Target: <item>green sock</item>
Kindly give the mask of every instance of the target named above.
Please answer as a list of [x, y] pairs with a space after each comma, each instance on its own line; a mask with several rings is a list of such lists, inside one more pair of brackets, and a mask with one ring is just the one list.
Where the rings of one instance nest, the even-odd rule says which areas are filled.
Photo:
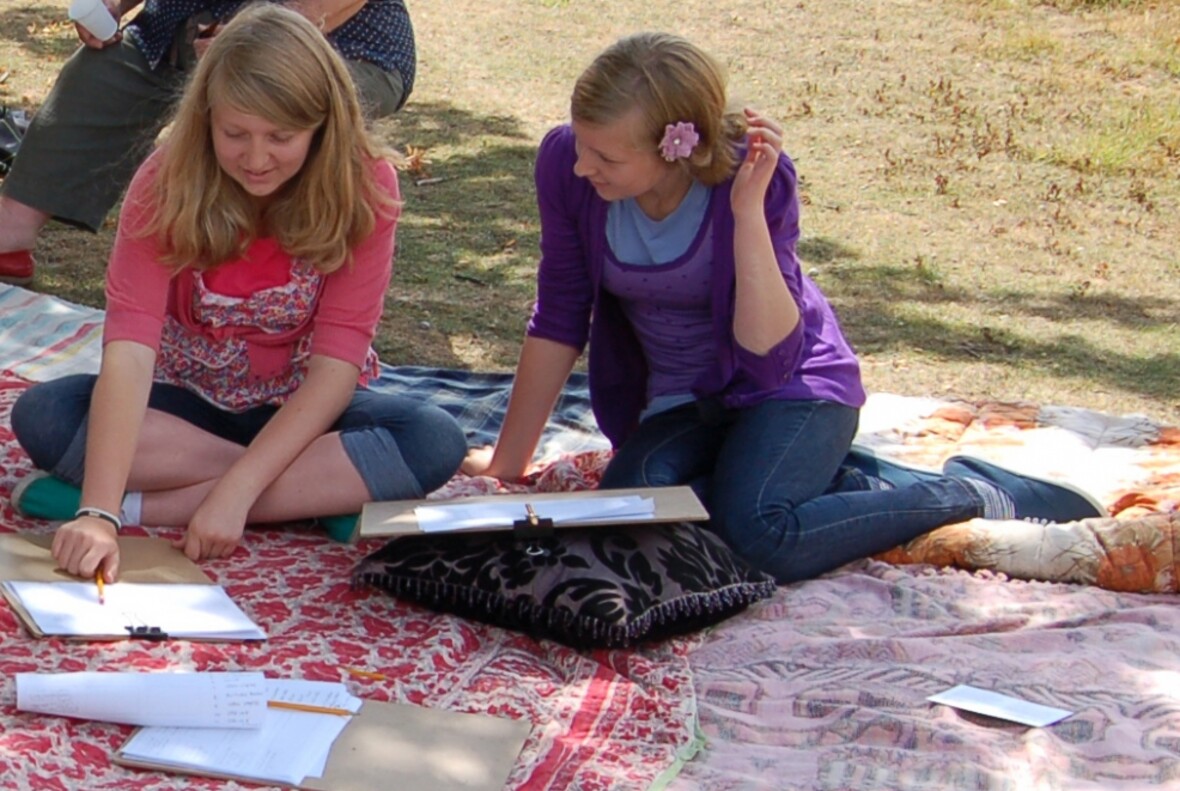
[[52, 520], [72, 520], [80, 506], [81, 496], [80, 488], [56, 477], [46, 475], [32, 480], [22, 487], [19, 485], [14, 493], [13, 504], [17, 511], [26, 516]]
[[326, 517], [320, 517], [316, 520], [325, 528], [329, 537], [338, 542], [348, 542], [352, 539], [360, 514], [349, 514]]

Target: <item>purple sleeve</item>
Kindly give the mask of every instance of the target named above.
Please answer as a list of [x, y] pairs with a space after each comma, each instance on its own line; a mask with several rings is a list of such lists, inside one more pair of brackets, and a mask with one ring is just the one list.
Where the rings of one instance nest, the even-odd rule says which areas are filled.
[[737, 365], [747, 379], [758, 383], [766, 389], [773, 389], [791, 378], [802, 362], [808, 310], [801, 268], [795, 248], [800, 235], [800, 212], [794, 165], [786, 155], [780, 155], [775, 174], [768, 188], [764, 206], [773, 246], [780, 270], [799, 309], [800, 318], [794, 329], [781, 341], [764, 355], [758, 355], [735, 344]]
[[527, 330], [528, 335], [558, 342], [582, 350], [587, 340], [591, 310], [594, 298], [594, 284], [590, 269], [591, 253], [587, 236], [588, 204], [592, 197], [589, 185], [572, 173], [576, 156], [572, 132], [565, 126], [550, 131], [541, 143], [534, 172], [541, 228], [540, 253], [536, 299]]

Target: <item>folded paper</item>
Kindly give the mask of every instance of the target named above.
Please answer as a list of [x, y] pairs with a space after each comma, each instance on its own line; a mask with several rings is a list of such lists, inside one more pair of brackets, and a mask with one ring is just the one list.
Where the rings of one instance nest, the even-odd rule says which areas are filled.
[[250, 729], [261, 727], [267, 711], [266, 677], [260, 672], [183, 672], [173, 673], [84, 671], [69, 673], [16, 673], [17, 707], [21, 711], [142, 726], [183, 726], [205, 728]]

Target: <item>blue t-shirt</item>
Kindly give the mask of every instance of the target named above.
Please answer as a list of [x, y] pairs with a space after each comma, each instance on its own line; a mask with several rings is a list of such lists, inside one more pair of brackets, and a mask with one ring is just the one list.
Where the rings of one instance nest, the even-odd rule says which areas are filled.
[[699, 181], [693, 180], [688, 191], [675, 210], [662, 220], [654, 220], [647, 216], [633, 198], [611, 202], [607, 216], [607, 237], [612, 250], [620, 262], [638, 265], [661, 264], [673, 261], [686, 251], [696, 235], [705, 216], [709, 205], [711, 190]]

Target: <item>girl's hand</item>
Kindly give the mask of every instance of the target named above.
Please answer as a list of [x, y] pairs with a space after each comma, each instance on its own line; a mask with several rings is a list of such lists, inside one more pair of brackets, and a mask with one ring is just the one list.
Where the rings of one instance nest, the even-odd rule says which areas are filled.
[[194, 561], [229, 556], [235, 550], [243, 535], [249, 508], [242, 508], [235, 503], [224, 506], [217, 503], [215, 490], [209, 494], [190, 520], [184, 536], [173, 541], [173, 546], [184, 551], [185, 555]]
[[55, 533], [51, 547], [52, 555], [59, 567], [71, 574], [82, 577], [93, 578], [98, 569], [103, 569], [105, 582], [114, 582], [117, 576], [119, 563], [119, 550], [115, 527], [104, 520], [92, 517], [82, 517], [63, 524]]
[[748, 145], [746, 156], [735, 175], [731, 195], [731, 206], [735, 214], [747, 212], [762, 212], [766, 191], [777, 166], [778, 156], [782, 149], [782, 129], [778, 124], [748, 107], [745, 111], [748, 124]]
[[470, 449], [460, 467], [460, 472], [470, 476], [479, 476], [495, 478], [507, 483], [522, 483], [523, 476], [521, 472], [508, 472], [503, 469], [503, 464], [496, 465], [495, 452], [495, 446], [488, 445], [478, 448]]
[[461, 472], [470, 476], [488, 475], [493, 458], [494, 448], [491, 444], [482, 447], [469, 449], [460, 467]]
[[220, 23], [215, 22], [208, 25], [199, 25], [197, 35], [193, 42], [194, 54], [199, 59], [203, 56], [212, 43], [213, 39], [220, 31]]

